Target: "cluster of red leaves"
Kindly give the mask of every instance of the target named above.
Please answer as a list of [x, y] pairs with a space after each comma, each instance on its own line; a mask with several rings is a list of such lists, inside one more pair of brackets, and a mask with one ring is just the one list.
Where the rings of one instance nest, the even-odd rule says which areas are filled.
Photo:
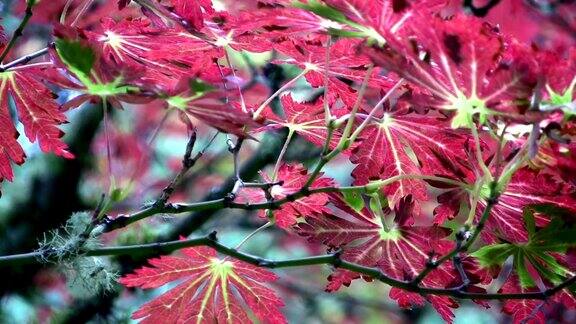
[[[324, 111], [326, 105], [335, 118], [345, 118], [359, 105], [356, 127], [363, 125], [357, 141], [344, 153], [355, 166], [351, 174], [353, 185], [364, 185], [375, 179], [399, 178], [378, 193], [386, 198], [384, 204], [354, 206], [339, 194], [317, 194], [284, 204], [274, 212], [276, 224], [333, 249], [340, 249], [343, 260], [381, 269], [386, 275], [399, 280], [413, 280], [431, 261], [453, 250], [450, 230], [443, 226], [469, 209], [478, 221], [488, 203], [485, 188], [475, 188], [482, 176], [482, 163], [493, 175], [527, 147], [539, 146], [517, 172], [504, 181], [503, 190], [482, 234], [483, 244], [528, 244], [532, 235], [523, 215], [531, 205], [546, 204], [576, 213], [575, 148], [567, 142], [576, 136], [574, 122], [576, 79], [576, 52], [568, 37], [557, 41], [563, 44], [533, 44], [517, 37], [517, 29], [508, 35], [497, 27], [498, 15], [482, 19], [467, 15], [445, 1], [349, 0], [303, 1], [298, 8], [284, 1], [225, 2], [227, 10], [217, 10], [209, 0], [159, 1], [155, 10], [120, 0], [120, 8], [91, 14], [102, 19], [75, 27], [57, 26], [56, 37], [88, 47], [95, 57], [88, 85], [55, 50], [47, 63], [0, 72], [0, 179], [12, 180], [11, 163], [22, 164], [26, 156], [18, 142], [8, 99], [12, 98], [28, 139], [38, 141], [42, 150], [70, 158], [58, 126], [66, 121], [62, 111], [102, 97], [120, 107], [123, 102], [144, 103], [178, 111], [185, 125], [200, 123], [248, 139], [260, 131], [284, 128], [321, 147], [328, 136]], [[283, 303], [261, 283], [275, 280], [274, 275], [242, 262], [219, 259], [210, 248], [183, 249], [186, 258], [162, 257], [120, 281], [130, 287], [154, 288], [182, 278], [186, 281], [143, 307], [133, 315], [151, 322], [169, 319], [173, 322], [205, 321], [244, 322], [250, 318], [242, 308], [244, 302], [260, 321], [284, 322], [278, 308]], [[300, 102], [286, 94], [279, 99], [284, 113], [277, 115], [269, 106], [255, 119], [253, 113], [268, 97], [250, 87], [240, 91], [249, 79], [233, 66], [227, 54], [229, 50], [278, 53], [273, 63], [291, 65], [302, 70], [302, 76], [311, 87], [324, 90], [324, 96], [310, 102]], [[309, 178], [307, 170], [301, 165], [282, 165], [276, 177], [282, 183], [272, 187], [268, 198], [262, 189], [244, 188], [238, 197], [244, 202], [257, 203], [281, 199], [299, 191]], [[449, 297], [423, 296], [393, 288], [389, 295], [403, 307], [419, 306], [429, 301], [448, 322], [459, 303]], [[425, 287], [446, 288], [459, 286], [460, 275], [449, 261], [431, 272], [422, 282]], [[515, 321], [544, 319], [543, 307], [533, 314], [537, 301], [505, 301], [503, 311], [514, 316]], [[467, 290], [482, 293], [493, 278], [471, 257], [463, 263], [471, 283]], [[549, 287], [554, 283], [539, 275], [539, 269], [530, 269], [541, 287], [523, 287], [516, 273], [508, 278], [500, 291], [510, 293]], [[58, 108], [45, 83], [81, 92], [80, 96]], [[530, 126], [534, 135], [509, 133], [503, 149], [493, 131], [503, 123], [512, 126]], [[360, 275], [337, 269], [329, 278], [327, 291], [336, 291]], [[537, 213], [534, 220], [537, 228], [545, 228], [554, 214]], [[565, 292], [552, 301], [574, 309], [573, 296]], [[321, 175], [309, 189], [334, 185], [334, 181]], [[570, 261], [565, 253], [555, 253], [553, 259], [569, 269]], [[390, 97], [372, 114], [373, 107], [385, 93]], [[342, 134], [336, 131], [328, 148], [335, 148]], [[423, 207], [435, 198], [437, 205], [432, 213]], [[477, 149], [470, 128], [481, 133]], [[423, 179], [449, 177], [451, 184]], [[366, 96], [359, 98], [359, 85], [366, 83]], [[46, 10], [40, 21], [55, 21]], [[190, 85], [200, 79], [203, 89]], [[95, 85], [106, 89], [106, 93], [96, 91]], [[74, 2], [73, 13], [82, 6]]]

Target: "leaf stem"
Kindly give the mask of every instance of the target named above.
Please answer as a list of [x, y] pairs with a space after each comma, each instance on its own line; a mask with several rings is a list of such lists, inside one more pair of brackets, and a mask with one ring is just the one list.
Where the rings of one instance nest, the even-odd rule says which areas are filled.
[[369, 78], [370, 79], [374, 66], [373, 64], [370, 64], [368, 68], [358, 93], [357, 99], [353, 107], [346, 125], [343, 132], [338, 148], [342, 150], [346, 149], [350, 144], [350, 140], [349, 137], [356, 118], [356, 114], [361, 106], [368, 83]]
[[289, 145], [294, 133], [294, 129], [293, 128], [289, 128], [287, 137], [281, 150], [274, 167], [272, 175], [272, 182], [275, 182], [277, 179], [279, 169], [284, 156], [287, 151]]
[[115, 182], [112, 165], [112, 157], [110, 143], [111, 143], [110, 138], [109, 119], [109, 115], [107, 101], [107, 97], [101, 97], [102, 102], [104, 131], [106, 147], [107, 169], [109, 184], [108, 188], [109, 192], [111, 192], [116, 189], [115, 186]]
[[476, 210], [478, 203], [480, 199], [480, 195], [483, 184], [483, 182], [481, 181], [476, 183], [473, 190], [472, 195], [470, 198], [470, 208], [467, 219], [465, 223], [467, 225], [471, 225], [473, 222], [476, 214]]
[[305, 68], [305, 69], [301, 71], [298, 75], [289, 81], [287, 82], [281, 87], [273, 94], [264, 101], [257, 109], [254, 113], [253, 118], [257, 119], [259, 116], [268, 105], [277, 97], [283, 92], [287, 90], [289, 88], [297, 81], [301, 78], [307, 73], [309, 72], [309, 69]]
[[[236, 74], [235, 68], [233, 65], [228, 52], [228, 48], [227, 46], [224, 50], [225, 56], [225, 60], [227, 64], [231, 70], [235, 80], [234, 79], [234, 84], [235, 84], [238, 91], [239, 99], [240, 97], [241, 108], [243, 112], [247, 112], [246, 105], [242, 91], [242, 90], [238, 82], [237, 83], [238, 78]], [[226, 83], [225, 79], [224, 81], [223, 79], [224, 83]]]
[[330, 50], [332, 43], [332, 39], [331, 35], [328, 35], [325, 58], [325, 67], [323, 72], [324, 92], [324, 96], [323, 105], [326, 125], [329, 124], [332, 117], [328, 101], [329, 89], [328, 85], [329, 81], [328, 73], [330, 64]]
[[17, 41], [23, 34], [23, 32], [33, 14], [32, 9], [37, 2], [34, 0], [27, 0], [26, 3], [25, 15], [17, 28], [14, 32], [9, 42], [4, 49], [0, 55], [0, 62], [3, 62], [11, 50], [15, 45]]
[[475, 145], [475, 152], [478, 165], [479, 165], [483, 172], [485, 176], [491, 179], [491, 173], [490, 171], [484, 162], [482, 155], [481, 144], [479, 136], [478, 131], [475, 124], [471, 127], [471, 133], [472, 133]]
[[402, 78], [396, 82], [396, 83], [381, 99], [373, 108], [367, 116], [365, 120], [360, 124], [350, 137], [350, 142], [353, 143], [359, 135], [372, 119], [374, 115], [379, 108], [383, 106], [384, 102], [404, 83], [404, 79]]
[[243, 245], [250, 239], [260, 232], [273, 225], [274, 224], [270, 221], [259, 227], [244, 238], [235, 248], [236, 249], [238, 249]]

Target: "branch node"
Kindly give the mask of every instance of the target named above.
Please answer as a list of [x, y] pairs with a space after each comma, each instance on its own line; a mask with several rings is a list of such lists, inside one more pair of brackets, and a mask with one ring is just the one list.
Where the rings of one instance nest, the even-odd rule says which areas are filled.
[[339, 268], [342, 264], [342, 258], [341, 260], [342, 251], [343, 250], [339, 249], [332, 254], [333, 258], [334, 258], [332, 263], [335, 268]]
[[427, 260], [426, 265], [427, 268], [434, 269], [438, 267], [438, 265], [437, 261], [432, 258], [431, 258]]
[[271, 260], [259, 259], [258, 262], [258, 266], [263, 267], [270, 268], [274, 267], [274, 262], [269, 261]]
[[207, 238], [209, 241], [216, 242], [218, 241], [217, 236], [217, 231], [212, 231], [211, 233], [207, 235]]
[[225, 206], [229, 206], [229, 203], [233, 202], [235, 200], [236, 196], [236, 194], [231, 192], [229, 193], [227, 193], [224, 198], [224, 202]]
[[468, 230], [464, 228], [461, 228], [456, 234], [456, 240], [460, 242], [462, 242], [469, 238], [470, 234]]
[[487, 204], [492, 205], [496, 205], [498, 202], [498, 196], [496, 195], [497, 196], [489, 197], [487, 200]]

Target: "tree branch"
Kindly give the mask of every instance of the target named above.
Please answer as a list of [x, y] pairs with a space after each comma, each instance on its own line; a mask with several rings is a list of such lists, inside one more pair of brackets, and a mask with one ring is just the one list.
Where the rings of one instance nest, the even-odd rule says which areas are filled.
[[[244, 253], [219, 243], [216, 237], [216, 231], [206, 236], [185, 240], [102, 248], [85, 251], [85, 256], [92, 256], [145, 255], [153, 253], [168, 254], [180, 249], [199, 246], [207, 246], [226, 256], [260, 267], [273, 269], [320, 265], [331, 265], [337, 268], [344, 269], [376, 279], [390, 286], [425, 295], [435, 295], [450, 296], [455, 298], [464, 299], [498, 300], [511, 299], [539, 299], [543, 300], [576, 283], [576, 276], [571, 277], [555, 287], [539, 292], [517, 293], [481, 293], [461, 291], [450, 288], [432, 288], [415, 285], [410, 281], [404, 281], [393, 278], [387, 275], [380, 269], [376, 267], [368, 267], [355, 263], [342, 260], [339, 253], [330, 254], [283, 260], [271, 260]], [[0, 265], [12, 264], [10, 265], [33, 263], [38, 262], [42, 255], [41, 251], [24, 254], [0, 257]]]

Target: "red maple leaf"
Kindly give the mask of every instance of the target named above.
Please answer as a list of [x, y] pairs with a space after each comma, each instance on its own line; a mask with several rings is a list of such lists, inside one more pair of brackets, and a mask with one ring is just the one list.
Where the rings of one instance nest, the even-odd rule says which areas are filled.
[[212, 74], [218, 74], [215, 59], [225, 56], [223, 50], [203, 40], [179, 30], [152, 26], [148, 20], [138, 19], [127, 19], [117, 22], [110, 19], [103, 19], [100, 32], [86, 32], [92, 46], [102, 51], [102, 59], [111, 60], [120, 65], [131, 66], [145, 66], [143, 78], [153, 81], [157, 87], [165, 89], [175, 86], [180, 78], [200, 76], [207, 73]]
[[[381, 118], [371, 121], [361, 134], [359, 143], [352, 149], [351, 162], [357, 164], [352, 173], [355, 184], [363, 185], [372, 180], [385, 179], [396, 176], [408, 175], [451, 175], [451, 171], [447, 169], [439, 158], [441, 156], [449, 160], [454, 160], [463, 153], [462, 144], [464, 138], [461, 133], [450, 130], [447, 122], [431, 115], [420, 115], [405, 109], [380, 114]], [[428, 198], [425, 180], [403, 179], [386, 186], [384, 190], [392, 206], [404, 196], [411, 195], [417, 200], [424, 200]]]
[[[523, 211], [527, 206], [540, 204], [550, 204], [568, 210], [576, 212], [576, 199], [573, 197], [574, 189], [562, 184], [557, 183], [552, 177], [546, 174], [533, 171], [527, 168], [523, 168], [516, 172], [498, 199], [497, 204], [493, 207], [491, 215], [486, 224], [486, 230], [482, 232], [484, 238], [489, 242], [494, 242], [499, 238], [503, 238], [509, 242], [525, 242], [528, 238], [528, 234], [525, 227], [522, 215]], [[539, 227], [547, 224], [548, 220], [547, 215], [538, 214], [534, 216]], [[485, 199], [479, 200], [479, 206], [476, 217], [480, 217], [487, 203]]]
[[223, 11], [219, 11], [212, 14], [209, 18], [205, 20], [205, 26], [201, 31], [201, 35], [204, 40], [216, 47], [223, 48], [229, 46], [237, 51], [245, 50], [251, 52], [264, 52], [272, 50], [272, 44], [269, 39], [262, 37], [254, 30], [245, 30], [243, 27], [244, 20], [236, 16]]
[[[545, 315], [542, 309], [542, 305], [543, 301], [526, 299], [519, 300], [509, 300], [505, 301], [501, 312], [511, 315], [514, 324], [526, 323], [535, 324], [540, 324], [545, 323]], [[503, 286], [499, 291], [499, 293], [518, 293], [537, 292], [540, 290], [536, 287], [528, 288], [521, 288], [517, 275], [511, 275]]]
[[[318, 10], [318, 14], [328, 13], [327, 17], [350, 27], [349, 29], [357, 33], [357, 36], [366, 37], [369, 43], [376, 43], [382, 45], [386, 43], [389, 36], [398, 33], [404, 33], [406, 22], [414, 16], [429, 16], [435, 14], [446, 5], [446, 0], [422, 0], [418, 1], [400, 0], [375, 0], [371, 1], [357, 0], [325, 0], [324, 3], [331, 8]], [[335, 9], [338, 13], [329, 13]], [[343, 20], [339, 15], [343, 15], [346, 18]], [[319, 6], [316, 3], [312, 8]]]
[[217, 257], [215, 250], [207, 247], [193, 247], [181, 250], [185, 257], [167, 256], [148, 260], [152, 267], [144, 267], [120, 279], [120, 283], [128, 287], [157, 288], [174, 281], [183, 280], [179, 285], [144, 305], [132, 315], [132, 319], [143, 319], [140, 323], [216, 323], [252, 323], [251, 317], [245, 309], [245, 304], [252, 315], [264, 323], [287, 323], [279, 309], [284, 304], [272, 290], [263, 284], [278, 279], [273, 273], [241, 261]]
[[69, 152], [67, 146], [61, 139], [64, 134], [57, 126], [66, 123], [66, 118], [53, 99], [53, 94], [40, 80], [45, 73], [45, 69], [34, 67], [21, 67], [0, 73], [0, 144], [0, 180], [5, 179], [12, 180], [13, 176], [10, 163], [23, 164], [26, 156], [17, 141], [18, 134], [12, 120], [9, 109], [9, 96], [14, 100], [19, 121], [23, 124], [26, 137], [32, 142], [38, 141], [40, 147], [43, 152], [50, 152], [66, 158], [74, 158], [73, 154]]
[[258, 30], [259, 36], [278, 40], [289, 37], [310, 38], [316, 37], [329, 29], [342, 29], [346, 26], [321, 17], [309, 11], [297, 8], [274, 8], [267, 10], [254, 10], [245, 12], [241, 12], [239, 19], [243, 22], [237, 26], [245, 31], [253, 31]]
[[[107, 63], [102, 60], [97, 60], [94, 65], [92, 75], [88, 83], [84, 83], [86, 79], [82, 81], [71, 75], [62, 69], [58, 70], [54, 69], [44, 76], [43, 79], [64, 89], [70, 89], [78, 91], [80, 94], [62, 105], [61, 110], [66, 111], [78, 107], [87, 102], [98, 102], [105, 98], [114, 107], [122, 109], [122, 102], [133, 103], [143, 103], [150, 102], [152, 98], [142, 95], [137, 95], [140, 90], [145, 90], [152, 85], [149, 80], [142, 78], [144, 69], [142, 68], [138, 69], [134, 66], [131, 67], [119, 65], [112, 62]], [[64, 66], [59, 61], [55, 54], [53, 54], [57, 65]]]
[[[285, 127], [294, 132], [302, 136], [311, 142], [319, 146], [323, 146], [327, 137], [327, 130], [322, 100], [311, 103], [293, 101], [291, 94], [281, 96], [280, 100], [283, 110], [284, 118], [279, 117], [270, 109], [266, 109], [263, 114], [265, 118], [273, 123], [262, 128], [262, 130], [267, 130], [281, 127]], [[331, 141], [331, 149], [337, 145], [339, 139], [338, 134], [334, 134]]]
[[[501, 192], [497, 202], [493, 207], [482, 234], [483, 239], [490, 244], [503, 239], [509, 242], [521, 243], [528, 239], [528, 233], [524, 225], [523, 216], [524, 209], [530, 205], [549, 204], [568, 210], [575, 210], [576, 201], [573, 197], [574, 188], [569, 185], [557, 181], [554, 177], [544, 170], [540, 171], [535, 171], [525, 167], [515, 172], [512, 177]], [[440, 187], [450, 189], [437, 197], [439, 205], [434, 210], [436, 222], [441, 223], [445, 220], [454, 218], [464, 205], [470, 207], [470, 202], [469, 198], [472, 193], [472, 188]], [[457, 178], [467, 183], [474, 183], [479, 173], [467, 168], [461, 163], [453, 174]], [[475, 211], [476, 220], [480, 219], [486, 207], [489, 190], [489, 185], [485, 184], [480, 191], [480, 198]], [[537, 225], [542, 226], [548, 223], [548, 217], [543, 214], [535, 214]]]
[[[574, 309], [576, 305], [574, 296], [569, 292], [564, 290], [557, 293], [547, 301], [531, 299], [513, 299], [505, 300], [502, 308], [502, 312], [512, 316], [512, 323], [517, 324], [542, 324], [547, 323], [553, 313], [557, 311], [553, 308], [563, 305], [567, 309]], [[537, 287], [526, 288], [522, 288], [519, 282], [517, 275], [513, 274], [508, 279], [501, 289], [497, 292], [502, 293], [520, 293], [541, 292]]]
[[[328, 211], [326, 205], [328, 202], [328, 195], [323, 193], [319, 193], [310, 196], [301, 198], [293, 202], [289, 202], [284, 204], [278, 209], [274, 211], [275, 220], [278, 226], [285, 229], [295, 224], [298, 218], [309, 217], [314, 217]], [[306, 183], [309, 177], [307, 170], [301, 165], [294, 165], [284, 164], [279, 168], [277, 180], [282, 181], [282, 185], [276, 185], [272, 187], [271, 192], [272, 198], [276, 200], [281, 199], [300, 190]], [[243, 188], [240, 193], [239, 198], [240, 201], [252, 203], [261, 203], [266, 202], [266, 198], [262, 189], [258, 188]], [[310, 187], [311, 189], [315, 188], [333, 186], [331, 179], [322, 176], [322, 173], [313, 183]], [[265, 219], [265, 213], [262, 209], [258, 214]], [[264, 177], [266, 182], [271, 182], [271, 179]]]
[[376, 64], [395, 72], [409, 81], [425, 90], [423, 102], [429, 107], [455, 113], [451, 127], [471, 127], [473, 115], [479, 115], [481, 122], [491, 115], [502, 114], [515, 117], [526, 108], [527, 103], [516, 99], [529, 97], [533, 86], [532, 71], [527, 71], [525, 64], [515, 64], [514, 57], [506, 57], [512, 60], [503, 60], [505, 47], [504, 39], [495, 28], [479, 19], [469, 16], [457, 15], [450, 19], [417, 17], [409, 20], [410, 32], [405, 35], [391, 34], [386, 35], [387, 45], [383, 47], [365, 47], [365, 53], [369, 55]]
[[[287, 40], [275, 45], [275, 49], [284, 54], [290, 57], [290, 59], [284, 60], [278, 60], [279, 63], [288, 63], [296, 65], [302, 69], [306, 69], [305, 79], [314, 87], [324, 87], [325, 80], [324, 75], [327, 74], [328, 78], [328, 99], [330, 104], [333, 104], [339, 97], [348, 107], [352, 107], [356, 101], [356, 91], [344, 81], [351, 82], [362, 83], [367, 73], [367, 67], [370, 63], [370, 60], [356, 51], [356, 48], [360, 41], [355, 39], [348, 39], [344, 38], [337, 41], [330, 46], [329, 61], [327, 67], [326, 62], [326, 44], [320, 39], [313, 41], [301, 41], [297, 39], [293, 39]], [[367, 83], [371, 86], [384, 89], [390, 88], [392, 83], [380, 75], [378, 69], [374, 69]]]
[[[414, 225], [413, 202], [410, 196], [403, 199], [395, 210], [395, 217], [391, 219], [390, 210], [383, 210], [380, 216], [366, 207], [356, 211], [348, 206], [339, 196], [333, 195], [332, 200], [335, 209], [322, 217], [306, 218], [306, 223], [299, 223], [296, 227], [296, 231], [313, 242], [322, 243], [332, 248], [340, 248], [342, 260], [367, 266], [380, 268], [386, 275], [399, 280], [411, 280], [424, 270], [429, 261], [452, 250], [454, 243], [448, 240], [449, 230], [436, 226], [424, 226]], [[422, 283], [424, 286], [445, 287], [456, 281], [456, 276], [448, 262], [444, 264], [427, 276]], [[423, 304], [426, 299], [419, 295], [393, 287], [389, 295], [398, 301], [400, 306], [407, 307]], [[356, 273], [345, 270], [336, 270], [329, 278], [328, 291], [335, 291], [343, 285], [348, 286], [352, 280], [361, 277]], [[458, 307], [452, 299], [445, 297], [435, 297], [429, 299], [447, 321], [452, 315], [448, 307]]]
[[356, 0], [325, 0], [324, 2], [344, 14], [348, 19], [365, 27], [371, 30], [365, 34], [377, 33], [382, 30], [389, 30], [394, 33], [401, 29], [405, 21], [417, 12], [431, 12], [438, 9], [447, 2], [443, 0], [410, 1], [406, 0], [376, 0], [372, 1]]
[[[115, 107], [122, 108], [121, 102], [142, 103], [151, 101], [149, 94], [154, 87], [154, 81], [144, 77], [146, 68], [141, 65], [119, 63], [113, 60], [105, 60], [102, 56], [102, 52], [94, 49], [86, 39], [83, 32], [66, 26], [61, 25], [54, 29], [54, 33], [63, 48], [51, 48], [49, 52], [56, 68], [43, 75], [43, 79], [64, 89], [72, 89], [78, 91], [79, 95], [68, 101], [62, 107], [63, 111], [74, 108], [88, 101], [95, 102], [105, 99]], [[74, 57], [87, 56], [85, 64], [74, 62]], [[75, 53], [71, 55], [71, 50], [67, 46], [74, 48]], [[140, 91], [147, 94], [143, 96]]]
[[192, 27], [196, 30], [201, 29], [204, 25], [203, 10], [208, 13], [214, 12], [212, 5], [211, 0], [170, 0], [174, 6], [174, 11], [188, 23]]

